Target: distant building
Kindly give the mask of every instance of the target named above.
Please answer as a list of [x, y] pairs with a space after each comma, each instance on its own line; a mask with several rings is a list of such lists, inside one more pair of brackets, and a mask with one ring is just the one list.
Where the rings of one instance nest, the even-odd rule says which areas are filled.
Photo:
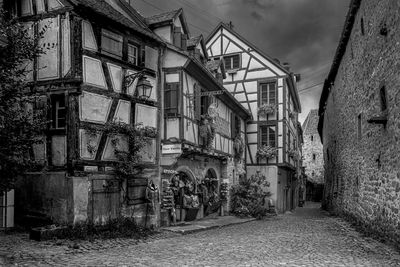
[[289, 70], [288, 66], [283, 66], [277, 60], [270, 57], [236, 32], [231, 24], [220, 23], [208, 37], [206, 42], [207, 54], [214, 60], [224, 60], [227, 77], [223, 79], [224, 87], [251, 113], [252, 119], [246, 122], [246, 154], [247, 176], [251, 176], [258, 171], [265, 175], [270, 183], [270, 190], [278, 212], [284, 212], [297, 206], [297, 195], [298, 187], [296, 181], [300, 175], [298, 168], [299, 161], [298, 114], [301, 109], [296, 83], [298, 78]]
[[400, 220], [400, 93], [399, 67], [400, 57], [400, 0], [352, 0], [332, 66], [324, 86], [320, 101], [319, 114], [319, 131], [323, 144], [325, 164], [325, 181], [324, 206], [329, 210], [352, 219], [364, 227], [384, 238], [390, 238], [398, 242], [400, 238], [399, 228]]
[[307, 178], [307, 192], [306, 201], [321, 201], [322, 197], [324, 178], [324, 167], [323, 152], [323, 148], [318, 132], [318, 110], [315, 109], [310, 111], [305, 120], [303, 124], [303, 129], [304, 143], [302, 148], [303, 150], [303, 164]]

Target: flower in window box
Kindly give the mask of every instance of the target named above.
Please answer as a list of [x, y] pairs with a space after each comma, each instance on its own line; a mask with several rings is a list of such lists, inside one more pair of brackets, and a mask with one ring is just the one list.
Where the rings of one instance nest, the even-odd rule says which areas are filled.
[[258, 115], [265, 115], [274, 114], [276, 110], [276, 105], [274, 104], [262, 104], [262, 105], [258, 107]]
[[268, 145], [264, 145], [261, 147], [259, 147], [256, 154], [257, 158], [262, 159], [269, 159], [275, 157], [277, 154], [277, 149]]
[[295, 117], [297, 113], [294, 111], [290, 111], [289, 114], [289, 118], [294, 119], [295, 119]]

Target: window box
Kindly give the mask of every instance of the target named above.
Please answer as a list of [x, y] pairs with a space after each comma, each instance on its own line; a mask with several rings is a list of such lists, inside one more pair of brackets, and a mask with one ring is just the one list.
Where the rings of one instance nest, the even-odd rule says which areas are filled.
[[262, 159], [269, 159], [275, 157], [276, 157], [277, 153], [277, 149], [274, 147], [268, 145], [264, 145], [258, 149], [256, 154], [257, 158]]
[[274, 104], [262, 104], [262, 105], [258, 107], [258, 115], [264, 115], [275, 114], [276, 110], [276, 105]]

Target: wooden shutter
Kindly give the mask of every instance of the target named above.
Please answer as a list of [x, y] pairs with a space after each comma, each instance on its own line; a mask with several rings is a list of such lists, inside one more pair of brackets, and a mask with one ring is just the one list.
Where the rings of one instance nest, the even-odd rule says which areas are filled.
[[238, 69], [240, 68], [239, 63], [240, 65], [240, 60], [239, 55], [236, 55], [232, 56], [232, 61], [233, 69]]
[[201, 109], [201, 88], [196, 83], [194, 86], [194, 105], [195, 119], [200, 119]]
[[174, 45], [181, 48], [182, 44], [182, 35], [181, 28], [179, 27], [174, 27], [173, 42]]
[[181, 47], [183, 50], [187, 50], [187, 41], [188, 37], [187, 34], [182, 34], [181, 37]]
[[179, 89], [180, 84], [178, 83], [167, 83], [165, 87], [164, 101], [164, 105], [165, 115], [168, 117], [177, 116], [178, 114], [179, 98]]
[[232, 111], [231, 116], [231, 138], [235, 138], [236, 136], [236, 124], [235, 115]]

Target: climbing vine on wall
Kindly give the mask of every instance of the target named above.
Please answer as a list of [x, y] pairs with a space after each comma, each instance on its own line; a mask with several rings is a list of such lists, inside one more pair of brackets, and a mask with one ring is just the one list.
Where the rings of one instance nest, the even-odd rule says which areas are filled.
[[[157, 132], [156, 128], [148, 126], [144, 126], [141, 124], [132, 125], [120, 122], [113, 122], [105, 124], [104, 126], [92, 126], [94, 125], [86, 126], [85, 128], [90, 138], [95, 138], [101, 133], [106, 135], [110, 138], [114, 151], [117, 160], [114, 164], [116, 174], [120, 179], [130, 178], [142, 170], [141, 164], [141, 151], [157, 136]], [[94, 153], [96, 149], [89, 140], [87, 147], [89, 153]]]

